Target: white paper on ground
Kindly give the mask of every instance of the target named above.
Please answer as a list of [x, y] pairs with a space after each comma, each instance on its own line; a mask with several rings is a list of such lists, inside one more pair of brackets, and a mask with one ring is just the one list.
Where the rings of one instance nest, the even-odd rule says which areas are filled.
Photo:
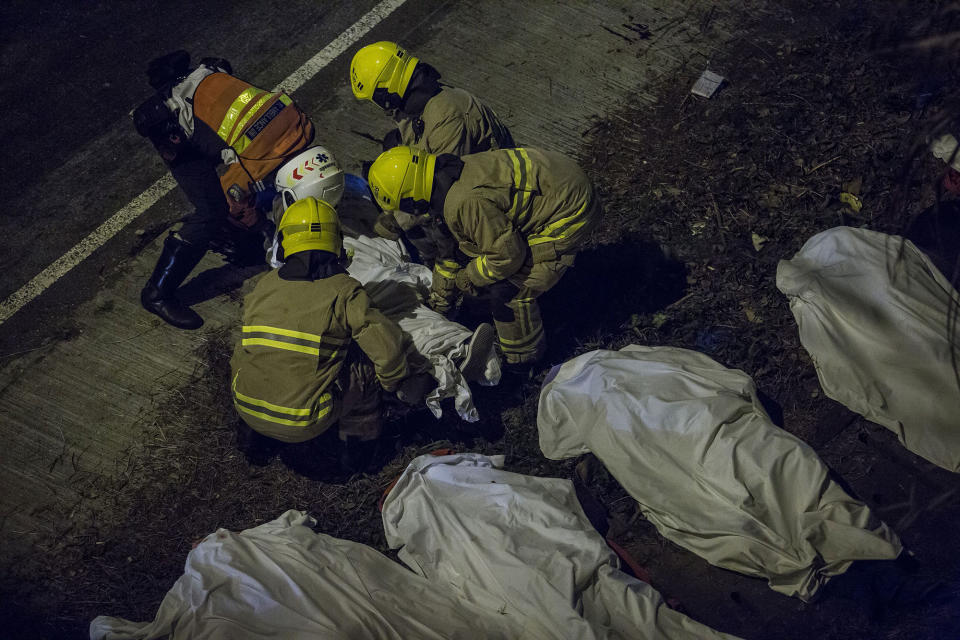
[[924, 253], [902, 238], [863, 229], [839, 227], [818, 234], [806, 242], [793, 259], [778, 263], [777, 286], [790, 299], [790, 308], [798, 324], [801, 342], [810, 355], [825, 393], [859, 414], [892, 430], [909, 450], [950, 471], [960, 472], [960, 387], [952, 364], [948, 314], [952, 297], [960, 305], [960, 296]]
[[624, 638], [728, 638], [667, 607], [658, 592], [649, 585], [620, 571], [617, 557], [590, 524], [578, 502], [571, 481], [536, 477], [501, 471], [502, 458], [466, 453], [446, 456], [420, 456], [409, 465], [383, 504], [383, 518], [387, 541], [391, 548], [399, 548], [399, 558], [415, 571], [437, 584], [448, 584], [454, 592], [484, 608], [541, 621], [543, 633], [558, 639]]
[[432, 640], [490, 638], [505, 640], [524, 638], [543, 640], [554, 637], [531, 632], [537, 622], [476, 606], [453, 593], [447, 585], [425, 580], [367, 546], [312, 532], [313, 520], [302, 512], [290, 510], [272, 522], [239, 533], [221, 529], [207, 537], [188, 555], [184, 572], [164, 598], [153, 622], [139, 623], [108, 616], [95, 617], [90, 626], [90, 640], [152, 640], [157, 639], [260, 640], [271, 637], [292, 640], [340, 639], [345, 640]]
[[958, 143], [956, 138], [951, 134], [944, 134], [933, 141], [930, 146], [933, 155], [937, 158], [948, 164], [953, 170], [960, 171], [960, 153], [958, 153]]
[[894, 559], [902, 549], [898, 537], [861, 502], [852, 498], [829, 478], [827, 468], [809, 446], [772, 423], [758, 401], [752, 379], [741, 371], [728, 369], [703, 354], [679, 348], [630, 346], [620, 351], [599, 350], [584, 354], [554, 369], [542, 388], [539, 405], [538, 425], [541, 449], [549, 459], [564, 459], [592, 451], [639, 504], [645, 517], [667, 538], [720, 567], [767, 579], [772, 590], [808, 600], [830, 577], [844, 572], [855, 559]]

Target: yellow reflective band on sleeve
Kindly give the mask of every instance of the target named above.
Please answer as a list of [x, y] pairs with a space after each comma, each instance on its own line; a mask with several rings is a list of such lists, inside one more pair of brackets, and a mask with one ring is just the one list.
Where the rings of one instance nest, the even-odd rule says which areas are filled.
[[[247, 124], [254, 115], [258, 114], [259, 110], [263, 107], [265, 103], [275, 96], [268, 93], [260, 98], [244, 115], [237, 123], [233, 129], [228, 142], [229, 146], [234, 146], [241, 138]], [[240, 153], [240, 148], [236, 150]], [[247, 145], [243, 144], [244, 148]]]
[[483, 279], [492, 282], [496, 281], [491, 272], [487, 264], [486, 256], [482, 255], [474, 259], [475, 268], [479, 276]]
[[452, 280], [456, 278], [456, 272], [442, 267], [440, 262], [436, 262], [434, 266], [435, 272], [447, 279]]
[[530, 201], [531, 194], [527, 187], [527, 178], [532, 168], [526, 149], [518, 148], [509, 151], [514, 169], [514, 193], [511, 205], [510, 217], [517, 229], [522, 228], [527, 221], [531, 212]]
[[226, 142], [235, 122], [247, 104], [257, 97], [267, 92], [254, 87], [250, 87], [240, 94], [231, 105], [226, 114], [217, 132], [218, 136]]
[[585, 218], [581, 220], [578, 219], [586, 210], [592, 201], [588, 200], [572, 215], [552, 223], [547, 226], [538, 234], [532, 235], [528, 238], [528, 244], [532, 246], [546, 242], [556, 241], [565, 238], [583, 226], [587, 221]]

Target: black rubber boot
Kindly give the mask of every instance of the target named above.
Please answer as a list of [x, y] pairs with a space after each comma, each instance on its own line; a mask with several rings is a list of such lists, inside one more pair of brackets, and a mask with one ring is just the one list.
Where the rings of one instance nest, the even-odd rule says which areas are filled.
[[199, 249], [186, 243], [175, 236], [171, 235], [166, 238], [163, 250], [152, 275], [141, 292], [141, 303], [146, 310], [157, 315], [169, 324], [182, 329], [196, 329], [203, 325], [203, 319], [190, 308], [181, 304], [175, 295], [176, 290], [197, 264], [205, 253], [205, 248]]
[[247, 425], [243, 420], [238, 419], [235, 426], [237, 447], [251, 466], [266, 466], [279, 451], [283, 447], [284, 443], [260, 434]]

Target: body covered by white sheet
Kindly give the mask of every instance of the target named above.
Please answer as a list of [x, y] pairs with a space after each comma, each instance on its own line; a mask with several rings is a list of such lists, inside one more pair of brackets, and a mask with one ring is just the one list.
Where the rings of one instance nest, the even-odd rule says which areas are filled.
[[630, 346], [620, 351], [592, 351], [556, 367], [547, 378], [540, 395], [538, 423], [541, 450], [550, 459], [564, 459], [592, 451], [640, 505], [643, 513], [665, 537], [718, 566], [767, 579], [771, 589], [807, 600], [832, 576], [843, 573], [854, 559], [894, 559], [902, 548], [896, 535], [829, 477], [827, 468], [809, 446], [773, 424], [758, 401], [752, 379], [740, 371], [726, 368], [701, 353], [678, 348]]
[[[465, 356], [472, 331], [427, 307], [423, 301], [431, 286], [432, 272], [426, 266], [409, 261], [400, 243], [378, 236], [372, 229], [378, 213], [359, 177], [348, 176], [346, 191], [337, 209], [344, 233], [344, 246], [353, 255], [347, 272], [362, 284], [376, 307], [397, 323], [410, 338], [412, 347], [429, 360], [438, 385], [425, 399], [427, 406], [436, 417], [441, 417], [441, 399], [454, 397], [454, 407], [463, 420], [473, 422], [479, 419], [468, 384], [457, 365]], [[501, 375], [499, 358], [491, 344], [480, 384], [491, 386], [499, 382]], [[270, 254], [270, 264], [276, 268], [283, 264], [276, 260], [276, 238]]]
[[184, 573], [165, 597], [153, 622], [138, 623], [106, 616], [95, 617], [90, 626], [90, 640], [149, 640], [169, 637], [173, 640], [201, 638], [212, 640], [248, 640], [274, 638], [289, 640], [343, 639], [348, 640], [433, 640], [491, 638], [510, 640], [519, 638], [546, 639], [526, 626], [536, 627], [538, 623], [476, 606], [451, 591], [448, 586], [423, 579], [367, 546], [312, 532], [312, 520], [301, 512], [290, 510], [272, 522], [238, 533], [222, 529], [204, 539], [188, 556]]
[[779, 262], [776, 286], [790, 298], [790, 308], [798, 324], [801, 342], [813, 359], [824, 393], [856, 412], [892, 430], [909, 450], [948, 470], [960, 473], [960, 390], [951, 359], [951, 345], [948, 315], [951, 299], [958, 300], [957, 292], [923, 252], [908, 240], [868, 230], [837, 226], [808, 240], [792, 260]]
[[658, 592], [649, 585], [620, 572], [617, 558], [585, 517], [570, 481], [521, 475], [500, 470], [501, 458], [468, 453], [436, 457], [422, 455], [409, 465], [383, 504], [383, 519], [388, 545], [400, 549], [399, 559], [432, 582], [449, 584], [453, 590], [486, 609], [539, 619], [551, 637], [559, 639], [621, 638], [625, 639], [680, 638], [728, 638], [667, 607]]

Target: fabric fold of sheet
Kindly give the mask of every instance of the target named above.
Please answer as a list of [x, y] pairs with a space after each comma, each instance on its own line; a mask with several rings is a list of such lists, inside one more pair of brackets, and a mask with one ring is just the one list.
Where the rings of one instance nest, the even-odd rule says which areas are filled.
[[536, 633], [559, 639], [612, 639], [729, 638], [667, 607], [655, 588], [620, 571], [617, 557], [590, 524], [578, 501], [571, 481], [529, 476], [499, 470], [503, 458], [468, 453], [444, 456], [422, 456], [411, 462], [383, 504], [383, 522], [389, 547], [399, 549], [399, 559], [432, 582], [449, 585], [455, 593], [488, 610], [539, 621]]
[[382, 640], [472, 640], [476, 638], [549, 640], [555, 636], [537, 634], [527, 629], [537, 623], [480, 607], [454, 594], [447, 585], [425, 580], [367, 546], [312, 532], [313, 519], [302, 512], [290, 510], [272, 522], [239, 533], [221, 529], [205, 538], [188, 556], [184, 573], [168, 592], [152, 622], [139, 623], [107, 616], [95, 617], [90, 626], [90, 640], [151, 640], [158, 639], [261, 640], [265, 638], [367, 640], [373, 637]]
[[628, 492], [638, 501], [643, 513], [662, 535], [715, 565], [748, 575], [766, 578], [773, 590], [808, 601], [829, 578], [844, 572], [855, 559], [894, 559], [902, 549], [897, 536], [873, 515], [865, 504], [848, 496], [829, 476], [825, 465], [808, 445], [773, 424], [757, 399], [753, 380], [741, 371], [728, 369], [702, 354], [679, 348], [630, 346], [620, 351], [595, 350], [555, 367], [544, 384], [539, 401], [538, 425], [541, 450], [550, 459], [562, 459], [593, 452]]
[[810, 238], [792, 260], [778, 263], [776, 286], [789, 298], [791, 310], [799, 326], [800, 341], [812, 358], [825, 395], [894, 432], [907, 449], [950, 471], [960, 472], [960, 383], [951, 355], [955, 353], [960, 363], [960, 345], [955, 345], [960, 335], [960, 295], [926, 255], [909, 240], [863, 229], [836, 227]]

